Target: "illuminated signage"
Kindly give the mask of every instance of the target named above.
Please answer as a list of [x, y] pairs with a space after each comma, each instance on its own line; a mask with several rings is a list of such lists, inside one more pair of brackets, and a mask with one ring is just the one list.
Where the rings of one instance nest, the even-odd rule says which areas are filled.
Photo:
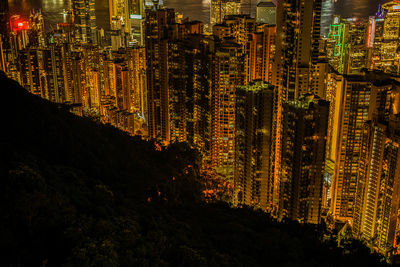
[[394, 10], [398, 10], [396, 11], [400, 10], [400, 5], [396, 5], [398, 6], [393, 6], [392, 9]]
[[339, 17], [335, 17], [334, 20], [334, 24], [339, 24]]
[[142, 19], [142, 15], [132, 14], [130, 16], [131, 19], [138, 19], [138, 20]]
[[29, 22], [27, 21], [17, 20], [19, 21], [14, 21], [11, 26], [12, 30], [19, 31], [25, 30], [29, 29]]

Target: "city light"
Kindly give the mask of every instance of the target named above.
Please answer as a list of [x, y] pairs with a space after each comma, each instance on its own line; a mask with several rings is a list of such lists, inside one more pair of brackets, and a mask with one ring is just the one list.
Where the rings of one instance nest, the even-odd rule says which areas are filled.
[[[247, 207], [267, 213], [278, 222], [292, 221], [324, 228], [321, 239], [336, 240], [331, 243], [348, 250], [339, 240], [341, 234], [350, 232], [351, 237], [362, 241], [373, 251], [385, 256], [391, 262], [400, 254], [400, 82], [400, 1], [388, 1], [374, 8], [373, 12], [347, 17], [351, 13], [338, 10], [345, 4], [331, 0], [330, 7], [339, 14], [328, 13], [330, 20], [324, 29], [321, 20], [325, 13], [323, 0], [301, 0], [262, 1], [254, 5], [238, 0], [210, 0], [208, 21], [191, 20], [161, 1], [139, 0], [109, 0], [106, 12], [97, 12], [96, 0], [70, 0], [71, 11], [57, 12], [64, 19], [55, 23], [46, 22], [50, 15], [41, 9], [32, 9], [28, 14], [14, 14], [0, 5], [5, 19], [0, 19], [0, 70], [33, 94], [62, 105], [72, 113], [117, 128], [127, 134], [148, 141], [158, 154], [173, 144], [186, 143], [197, 152], [200, 158], [183, 169], [185, 175], [197, 171], [202, 178], [202, 192], [206, 202], [223, 201], [236, 208]], [[147, 197], [145, 203], [155, 203], [155, 198]], [[176, 183], [178, 179], [174, 173], [170, 180]], [[107, 13], [105, 22], [98, 14]]]

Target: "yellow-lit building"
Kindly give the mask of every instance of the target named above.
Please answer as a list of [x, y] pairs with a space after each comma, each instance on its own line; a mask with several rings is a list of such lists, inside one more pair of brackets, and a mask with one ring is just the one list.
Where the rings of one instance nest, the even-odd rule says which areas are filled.
[[244, 62], [243, 52], [240, 45], [231, 40], [227, 40], [220, 44], [213, 57], [211, 80], [211, 159], [211, 167], [216, 175], [223, 178], [228, 182], [233, 183], [234, 178], [235, 156], [235, 138], [236, 134], [235, 130], [236, 94], [236, 87], [244, 84], [245, 79], [244, 68]]
[[387, 11], [385, 17], [383, 31], [383, 40], [381, 44], [381, 52], [380, 57], [381, 65], [381, 69], [388, 73], [399, 74], [400, 72], [400, 67], [399, 63], [400, 59], [400, 33], [398, 29], [400, 28], [400, 3], [396, 1], [392, 1], [387, 3], [386, 3], [381, 7]]
[[277, 92], [273, 86], [265, 82], [258, 80], [237, 88], [236, 93], [236, 131], [235, 144], [236, 148], [235, 155], [235, 161], [234, 198], [237, 205], [246, 205], [272, 212], [276, 211], [274, 204], [274, 174], [275, 144], [276, 122]]
[[371, 241], [373, 246], [377, 248], [379, 252], [386, 254], [394, 247], [397, 255], [399, 247], [398, 241], [400, 226], [399, 214], [400, 194], [400, 118], [398, 113], [399, 89], [399, 84], [393, 81], [387, 80], [385, 85], [380, 85], [378, 93], [380, 96], [380, 106], [376, 111], [372, 120], [365, 123], [363, 131], [362, 148], [358, 177], [356, 197], [356, 203], [354, 209], [353, 233], [356, 237]]
[[211, 26], [222, 23], [225, 16], [229, 15], [233, 15], [240, 14], [241, 9], [241, 5], [240, 0], [211, 0], [210, 17], [210, 22]]
[[296, 100], [283, 102], [282, 139], [282, 148], [280, 153], [281, 161], [281, 167], [279, 191], [279, 218], [289, 218], [304, 223], [320, 224], [324, 179], [326, 139], [329, 111], [329, 102], [311, 94], [307, 94]]
[[72, 11], [73, 21], [75, 28], [75, 37], [78, 42], [83, 44], [88, 43], [97, 44], [97, 29], [96, 25], [95, 4], [95, 0], [72, 0]]

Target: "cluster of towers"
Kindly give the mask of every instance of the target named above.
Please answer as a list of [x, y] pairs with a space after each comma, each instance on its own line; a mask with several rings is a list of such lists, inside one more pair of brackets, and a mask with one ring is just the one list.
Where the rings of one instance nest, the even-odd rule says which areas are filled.
[[305, 223], [319, 224], [323, 218], [329, 216], [352, 227], [354, 237], [370, 240], [379, 251], [386, 252], [394, 247], [396, 254], [400, 247], [397, 243], [400, 226], [400, 97], [399, 93], [400, 47], [400, 3], [393, 1], [381, 6], [376, 16], [366, 19], [333, 17], [328, 36], [323, 38], [320, 31], [321, 0], [290, 0], [260, 2], [256, 9], [256, 17], [251, 17], [247, 1], [231, 0], [211, 0], [210, 28], [206, 28], [203, 22], [186, 19], [172, 9], [165, 8], [159, 1], [110, 0], [110, 30], [103, 30], [96, 26], [94, 0], [72, 0], [72, 23], [59, 23], [56, 30], [46, 31], [41, 12], [33, 12], [28, 21], [14, 16], [0, 22], [0, 68], [31, 92], [51, 101], [70, 104], [72, 111], [113, 125], [129, 133], [166, 145], [176, 142], [186, 142], [201, 153], [203, 174], [218, 183], [206, 193], [215, 192], [224, 183], [228, 201], [235, 205], [246, 205], [261, 209], [280, 219], [287, 218]]

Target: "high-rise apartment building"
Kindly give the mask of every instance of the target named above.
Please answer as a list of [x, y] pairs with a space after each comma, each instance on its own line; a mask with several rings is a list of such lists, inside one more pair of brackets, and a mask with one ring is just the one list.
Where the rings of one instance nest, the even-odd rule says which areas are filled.
[[235, 200], [238, 204], [251, 206], [272, 212], [274, 211], [274, 185], [274, 174], [275, 144], [276, 122], [277, 92], [273, 86], [269, 84], [259, 80], [237, 88], [236, 93], [236, 139], [235, 144], [236, 148], [235, 163], [235, 173], [234, 186]]
[[236, 87], [244, 84], [245, 80], [244, 65], [244, 57], [241, 45], [237, 44], [233, 39], [227, 39], [218, 45], [213, 56], [211, 75], [211, 163], [211, 167], [216, 175], [223, 178], [228, 182], [233, 183], [234, 178], [235, 156], [235, 140], [236, 132], [235, 125], [236, 121], [235, 117], [236, 111]]
[[378, 93], [381, 100], [380, 105], [376, 108], [373, 119], [364, 124], [362, 144], [362, 155], [359, 168], [357, 185], [356, 198], [354, 209], [353, 233], [356, 237], [368, 240], [372, 240], [373, 244], [380, 252], [385, 253], [391, 250], [394, 245], [398, 249], [399, 226], [400, 182], [400, 118], [398, 113], [399, 103], [399, 83], [391, 81], [386, 81], [385, 85], [380, 84], [380, 89]]
[[95, 4], [95, 0], [72, 0], [72, 8], [73, 22], [75, 26], [75, 37], [78, 42], [85, 43], [90, 43], [97, 44], [97, 32], [96, 25]]
[[213, 35], [219, 39], [228, 38], [232, 38], [241, 46], [245, 57], [245, 65], [244, 69], [246, 73], [246, 83], [255, 80], [272, 81], [272, 70], [275, 51], [276, 25], [260, 24], [256, 23], [255, 19], [250, 17], [249, 15], [227, 15], [222, 23], [214, 26], [213, 29]]
[[197, 71], [188, 73], [188, 69], [193, 67], [191, 51], [189, 51], [187, 45], [192, 36], [200, 36], [203, 32], [203, 24], [200, 22], [183, 20], [179, 23], [176, 22], [175, 12], [170, 9], [159, 9], [155, 8], [146, 10], [146, 37], [147, 83], [149, 136], [165, 143], [174, 142], [183, 142], [188, 141], [188, 131], [193, 131], [192, 122], [189, 126], [188, 123], [193, 116], [193, 104], [189, 103], [192, 97], [194, 88], [190, 86], [194, 74]]
[[132, 42], [131, 29], [131, 17], [130, 15], [132, 2], [127, 0], [109, 0], [109, 6], [110, 28], [112, 33], [111, 36], [112, 49], [117, 50], [121, 47], [126, 47], [131, 40]]
[[82, 52], [73, 52], [70, 54], [71, 58], [71, 67], [70, 71], [71, 79], [70, 79], [72, 83], [70, 89], [68, 93], [71, 97], [71, 103], [83, 105], [82, 104], [85, 97], [86, 85], [86, 74], [85, 67], [86, 67], [84, 58]]
[[400, 48], [399, 50], [400, 42], [400, 34], [398, 30], [400, 26], [400, 6], [399, 2], [395, 1], [391, 1], [382, 5], [382, 7], [386, 12], [383, 29], [383, 39], [381, 43], [381, 52], [380, 57], [381, 65], [381, 69], [386, 72], [396, 74], [400, 74]]
[[[177, 37], [170, 41], [168, 45], [169, 55], [169, 71], [168, 81], [170, 114], [169, 112], [170, 130], [170, 135], [171, 141], [187, 142], [192, 143], [194, 130], [194, 101], [195, 93], [197, 94], [200, 86], [204, 87], [205, 92], [209, 92], [209, 82], [202, 79], [198, 80], [204, 73], [204, 66], [205, 60], [210, 60], [210, 56], [208, 55], [206, 46], [202, 42], [206, 40], [201, 36], [202, 32], [202, 23], [194, 21], [193, 22], [185, 21], [183, 23], [176, 25], [176, 31]], [[205, 57], [204, 60], [198, 61], [200, 54]], [[210, 77], [207, 73], [206, 78]]]
[[145, 6], [145, 1], [143, 0], [134, 0], [131, 5], [130, 10], [130, 20], [131, 28], [130, 32], [131, 36], [131, 41], [133, 45], [145, 46], [144, 45], [144, 28]]
[[212, 38], [199, 35], [193, 35], [180, 42], [180, 49], [183, 53], [185, 63], [182, 82], [184, 86], [186, 94], [186, 122], [187, 142], [191, 144], [202, 154], [203, 158], [204, 167], [209, 164], [210, 156], [211, 122], [211, 103], [210, 80], [214, 42]]
[[373, 73], [367, 73], [362, 75], [344, 75], [337, 74], [333, 76], [333, 81], [329, 81], [329, 88], [330, 100], [332, 101], [329, 128], [330, 133], [328, 140], [330, 147], [328, 157], [335, 162], [335, 167], [332, 184], [332, 204], [331, 209], [335, 217], [340, 220], [352, 222], [354, 209], [359, 166], [361, 160], [363, 128], [364, 122], [372, 119], [372, 115], [376, 107], [381, 99], [378, 93], [381, 89], [379, 85], [385, 77], [381, 78]]
[[247, 81], [262, 80], [270, 83], [272, 82], [273, 64], [275, 53], [276, 25], [263, 24], [262, 25], [258, 25], [256, 31], [252, 33], [249, 39], [249, 50], [247, 54]]
[[219, 39], [228, 38], [234, 38], [235, 42], [241, 45], [245, 49], [248, 42], [248, 35], [256, 31], [257, 24], [254, 18], [252, 18], [248, 15], [244, 14], [245, 15], [226, 15], [220, 24], [213, 26], [213, 35]]
[[146, 52], [144, 47], [135, 47], [127, 49], [127, 61], [133, 94], [132, 105], [130, 111], [131, 112], [139, 114], [142, 118], [147, 118], [147, 111], [146, 74]]
[[[283, 0], [278, 2], [276, 17], [276, 24], [275, 57], [273, 67], [272, 83], [278, 90], [278, 95], [277, 124], [281, 126], [282, 120], [282, 101], [293, 100], [297, 99], [301, 95], [310, 92], [317, 91], [312, 88], [313, 73], [316, 71], [315, 65], [319, 60], [320, 21], [321, 17], [321, 0]], [[275, 167], [275, 180], [279, 180], [281, 176], [280, 171], [281, 166], [280, 157], [282, 145], [281, 142], [281, 128], [277, 127], [276, 151]]]
[[321, 12], [321, 0], [284, 0], [278, 1], [277, 12], [276, 56], [275, 57], [273, 84], [278, 86], [282, 100], [292, 100], [297, 98], [302, 94], [309, 92], [311, 88], [311, 82], [313, 69], [313, 65], [318, 61], [319, 51], [320, 28]]
[[175, 12], [171, 9], [157, 9], [155, 8], [146, 10], [146, 23], [145, 27], [146, 37], [146, 49], [147, 79], [148, 117], [147, 119], [148, 123], [149, 137], [162, 141], [169, 142], [170, 138], [169, 111], [168, 75], [168, 31], [175, 23]]
[[41, 87], [40, 80], [39, 62], [38, 58], [37, 49], [32, 48], [28, 48], [19, 51], [18, 56], [18, 69], [20, 76], [19, 80], [21, 85], [30, 92], [36, 95], [43, 96], [43, 92]]
[[38, 63], [40, 74], [40, 85], [43, 91], [41, 96], [53, 102], [62, 103], [65, 101], [64, 92], [64, 83], [63, 68], [61, 51], [59, 47], [53, 45], [48, 48], [37, 49], [38, 57], [39, 62]]
[[345, 221], [352, 219], [356, 186], [357, 182], [357, 175], [361, 150], [361, 143], [363, 123], [370, 118], [370, 112], [371, 83], [361, 76], [344, 77], [338, 81], [340, 83], [336, 89], [336, 96], [335, 101], [339, 106], [337, 111], [334, 111], [336, 116], [331, 129], [335, 135], [334, 145], [338, 146], [331, 148], [335, 150], [334, 154], [335, 168], [332, 189], [332, 209], [333, 213], [337, 218]]
[[317, 96], [307, 94], [298, 99], [284, 102], [283, 107], [282, 133], [281, 168], [279, 199], [279, 217], [283, 218], [287, 217], [291, 219], [306, 223], [319, 224], [321, 217], [321, 210], [323, 190], [323, 181], [325, 162], [325, 150], [329, 111], [329, 103], [321, 99]]

